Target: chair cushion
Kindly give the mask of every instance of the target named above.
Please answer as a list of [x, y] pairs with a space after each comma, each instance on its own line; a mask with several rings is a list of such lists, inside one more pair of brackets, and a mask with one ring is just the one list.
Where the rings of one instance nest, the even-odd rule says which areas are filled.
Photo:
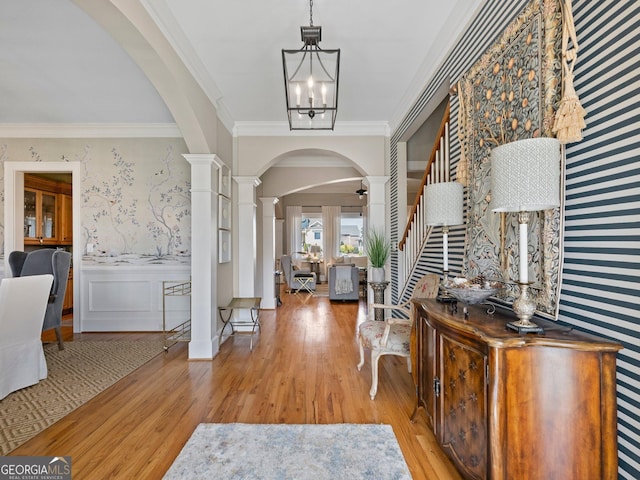
[[[409, 354], [410, 349], [409, 342], [411, 327], [408, 325], [392, 325], [390, 331], [387, 344], [382, 350], [404, 354]], [[370, 348], [380, 349], [380, 341], [384, 333], [386, 322], [371, 320], [362, 323], [359, 328], [361, 340], [365, 348]]]

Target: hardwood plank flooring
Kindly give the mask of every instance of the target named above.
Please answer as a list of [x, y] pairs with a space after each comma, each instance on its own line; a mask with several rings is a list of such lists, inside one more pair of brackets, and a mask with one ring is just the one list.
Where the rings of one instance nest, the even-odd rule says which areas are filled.
[[[370, 365], [368, 355], [361, 373], [356, 368], [359, 356], [355, 335], [357, 324], [366, 318], [363, 302], [331, 303], [327, 297], [282, 293], [283, 306], [261, 312], [262, 331], [254, 340], [254, 350], [249, 352], [249, 335], [233, 336], [221, 346], [219, 354], [211, 361], [188, 361], [188, 344], [179, 343], [155, 358], [11, 453], [11, 455], [71, 455], [73, 479], [161, 479], [200, 422], [226, 423], [384, 423], [392, 426], [414, 479], [456, 480], [460, 478], [448, 459], [438, 447], [421, 411], [414, 425], [408, 420], [415, 403], [415, 388], [404, 360], [390, 356], [380, 359], [379, 388], [375, 401], [369, 399]], [[138, 339], [161, 335], [137, 333], [96, 334], [74, 334], [73, 341], [95, 340]]]

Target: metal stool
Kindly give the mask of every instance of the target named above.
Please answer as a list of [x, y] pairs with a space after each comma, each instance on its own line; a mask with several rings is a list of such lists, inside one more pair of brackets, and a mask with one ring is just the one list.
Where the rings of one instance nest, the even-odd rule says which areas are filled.
[[309, 293], [313, 295], [314, 293], [309, 284], [315, 278], [314, 274], [300, 274], [300, 273], [296, 275], [295, 280], [299, 283], [299, 287], [296, 291], [296, 293], [301, 290], [305, 290]]

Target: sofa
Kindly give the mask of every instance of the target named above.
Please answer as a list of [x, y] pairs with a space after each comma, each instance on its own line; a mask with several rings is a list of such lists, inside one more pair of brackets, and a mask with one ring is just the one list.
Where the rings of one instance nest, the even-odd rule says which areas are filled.
[[327, 266], [327, 274], [330, 268], [335, 265], [351, 264], [356, 266], [359, 271], [359, 276], [358, 283], [363, 292], [363, 296], [366, 297], [367, 287], [367, 279], [368, 257], [364, 256], [340, 256], [336, 257], [332, 257]]
[[360, 269], [353, 264], [338, 263], [329, 267], [328, 273], [329, 300], [355, 301], [359, 301], [360, 273]]

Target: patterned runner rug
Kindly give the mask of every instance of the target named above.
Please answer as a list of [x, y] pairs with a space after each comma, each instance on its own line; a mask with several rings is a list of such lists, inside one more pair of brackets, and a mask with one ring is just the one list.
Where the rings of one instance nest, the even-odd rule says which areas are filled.
[[363, 479], [410, 480], [411, 476], [391, 426], [367, 424], [333, 424], [329, 425], [233, 424], [200, 424], [164, 477], [165, 480], [187, 480], [218, 478], [228, 479], [283, 480]]
[[163, 351], [163, 344], [159, 341], [76, 341], [65, 343], [65, 350], [59, 351], [56, 344], [49, 344], [44, 347], [48, 370], [48, 377], [37, 384], [12, 393], [0, 401], [0, 455], [5, 455], [127, 375]]

